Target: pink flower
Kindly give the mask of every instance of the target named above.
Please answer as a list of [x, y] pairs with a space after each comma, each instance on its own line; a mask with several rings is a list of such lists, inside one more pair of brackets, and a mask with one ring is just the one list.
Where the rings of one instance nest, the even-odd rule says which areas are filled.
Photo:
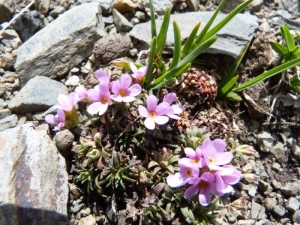
[[187, 199], [192, 197], [199, 193], [199, 201], [201, 205], [206, 206], [210, 204], [211, 200], [211, 196], [210, 191], [214, 181], [214, 175], [208, 172], [206, 172], [202, 174], [200, 178], [198, 177], [194, 178], [192, 182], [189, 182], [194, 184], [191, 186], [185, 191], [184, 196]]
[[233, 191], [233, 189], [231, 185], [237, 184], [240, 181], [241, 177], [241, 172], [232, 166], [228, 165], [224, 165], [221, 170], [219, 170], [213, 173], [215, 177], [215, 185], [213, 185], [211, 190], [212, 194], [216, 195], [217, 196], [222, 196], [227, 193], [229, 193]]
[[224, 152], [226, 147], [226, 143], [222, 140], [220, 139], [216, 139], [212, 142], [208, 137], [203, 143], [201, 147], [201, 148], [206, 165], [208, 166], [210, 170], [219, 170], [221, 169], [220, 165], [224, 165], [229, 163], [231, 162], [233, 158], [233, 154], [230, 152]]
[[182, 164], [184, 165], [180, 165], [180, 170], [179, 172], [174, 174], [175, 175], [169, 175], [167, 178], [167, 182], [170, 187], [178, 187], [183, 185], [187, 183], [192, 179], [199, 176], [199, 169], [194, 167], [189, 166], [191, 165]]
[[77, 101], [82, 101], [88, 98], [88, 92], [84, 86], [82, 85], [79, 86], [75, 88], [75, 93], [76, 93], [78, 97]]
[[114, 101], [119, 102], [131, 102], [135, 100], [136, 98], [134, 97], [140, 94], [142, 89], [140, 85], [139, 84], [135, 84], [130, 87], [130, 86], [132, 82], [132, 78], [127, 74], [123, 74], [120, 79], [120, 80], [115, 81], [112, 86], [112, 92], [114, 93], [111, 97]]
[[130, 63], [130, 67], [132, 71], [133, 72], [132, 77], [137, 79], [138, 81], [142, 81], [147, 72], [148, 68], [148, 66], [140, 67], [138, 70], [137, 67], [132, 63]]
[[59, 94], [58, 100], [59, 104], [59, 108], [60, 108], [67, 112], [72, 110], [76, 103], [77, 103], [78, 97], [76, 93], [73, 92], [71, 93], [67, 96], [63, 94]]
[[109, 84], [110, 82], [110, 75], [106, 74], [106, 72], [104, 70], [100, 69], [96, 71], [95, 74], [96, 78], [98, 79], [100, 83], [104, 83]]
[[93, 114], [99, 113], [99, 115], [103, 115], [106, 111], [110, 103], [111, 99], [109, 91], [109, 87], [105, 83], [103, 84], [101, 83], [93, 89], [89, 90], [89, 96], [91, 100], [92, 104], [88, 106], [87, 111], [88, 113]]
[[179, 114], [183, 112], [183, 108], [182, 106], [178, 104], [172, 105], [172, 104], [176, 98], [176, 93], [173, 92], [168, 94], [164, 97], [163, 102], [167, 102], [171, 107], [173, 110], [173, 114], [172, 114], [168, 115], [171, 118], [176, 119], [180, 119], [180, 117], [175, 115], [174, 114]]
[[174, 112], [167, 102], [163, 102], [158, 105], [157, 104], [158, 100], [154, 95], [150, 95], [147, 99], [147, 108], [144, 108], [146, 107], [140, 105], [138, 108], [139, 114], [144, 117], [146, 117], [146, 119], [144, 123], [147, 128], [150, 129], [154, 129], [155, 127], [155, 123], [161, 125], [166, 123], [169, 121], [169, 117], [163, 115], [171, 114]]
[[179, 166], [184, 165], [190, 165], [191, 168], [192, 166], [198, 168], [198, 169], [203, 167], [206, 165], [204, 160], [202, 156], [202, 151], [200, 146], [198, 146], [195, 151], [191, 148], [188, 147], [184, 149], [185, 153], [188, 158], [183, 158], [178, 161], [179, 165]]
[[46, 115], [45, 120], [48, 123], [54, 125], [56, 125], [54, 129], [55, 130], [61, 130], [65, 125], [65, 115], [63, 110], [59, 108], [57, 110], [57, 114], [55, 116], [51, 114]]

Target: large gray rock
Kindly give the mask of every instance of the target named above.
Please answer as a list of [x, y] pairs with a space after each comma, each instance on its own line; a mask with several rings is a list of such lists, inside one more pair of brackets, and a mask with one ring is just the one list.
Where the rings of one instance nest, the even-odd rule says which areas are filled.
[[35, 224], [52, 225], [63, 225], [68, 224], [67, 210], [68, 194], [68, 175], [66, 169], [65, 159], [59, 154], [55, 146], [48, 135], [48, 124], [34, 129], [31, 123], [1, 132], [0, 133], [0, 171], [2, 172], [0, 182], [0, 225], [31, 225]]
[[[258, 27], [257, 18], [249, 14], [239, 14], [229, 22], [222, 30], [218, 32], [218, 39], [207, 51], [208, 53], [219, 54], [225, 54], [237, 58], [240, 54], [245, 45], [250, 42], [254, 34], [254, 30]], [[169, 27], [167, 35], [166, 48], [170, 48], [174, 45], [173, 25], [173, 21], [177, 22], [181, 32], [181, 36], [182, 40], [188, 39], [187, 38], [194, 27], [198, 22], [202, 22], [201, 23], [200, 31], [204, 27], [213, 14], [213, 12], [190, 12], [192, 13], [177, 14], [171, 15]], [[151, 33], [150, 22], [135, 25], [133, 29], [130, 31], [130, 35], [144, 44], [144, 48], [146, 49], [149, 47], [151, 39]], [[221, 13], [216, 19], [213, 25], [220, 21], [227, 15]], [[157, 27], [158, 32], [162, 23], [161, 18], [156, 21]]]
[[51, 79], [47, 77], [40, 76], [36, 76], [29, 81], [16, 95], [10, 102], [8, 106], [11, 111], [19, 113], [29, 113], [40, 112], [46, 110], [57, 103], [57, 99], [59, 94], [63, 94], [68, 95], [68, 90], [66, 86], [59, 82]]
[[15, 11], [15, 1], [13, 0], [0, 0], [0, 23], [4, 22], [5, 21], [9, 21], [10, 17], [12, 16]]
[[15, 68], [19, 76], [21, 86], [24, 86], [29, 79], [35, 76], [47, 76], [53, 78], [63, 75], [78, 64], [85, 58], [92, 54], [93, 45], [99, 38], [105, 34], [104, 28], [104, 24], [102, 20], [101, 7], [99, 3], [86, 3], [71, 9], [59, 17], [42, 30], [37, 33], [26, 42], [20, 46]]

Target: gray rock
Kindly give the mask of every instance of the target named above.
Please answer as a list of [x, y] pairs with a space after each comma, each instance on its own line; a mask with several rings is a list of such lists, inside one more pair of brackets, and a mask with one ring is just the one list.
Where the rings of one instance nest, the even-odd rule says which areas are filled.
[[286, 213], [286, 211], [284, 207], [280, 205], [276, 205], [273, 210], [274, 214], [278, 216], [279, 217], [283, 217]]
[[300, 211], [299, 210], [295, 212], [292, 217], [293, 222], [299, 224], [300, 222]]
[[15, 127], [17, 125], [18, 119], [17, 115], [13, 114], [13, 115], [8, 116], [2, 119], [0, 119], [0, 132], [1, 132], [9, 128]]
[[277, 203], [277, 200], [274, 198], [265, 198], [264, 201], [264, 205], [267, 211], [270, 211], [274, 209]]
[[261, 151], [266, 152], [270, 152], [272, 150], [273, 146], [273, 139], [270, 133], [266, 132], [264, 132], [257, 135], [257, 143], [260, 148]]
[[48, 131], [47, 125], [33, 128], [31, 123], [30, 123], [0, 133], [0, 170], [3, 172], [0, 181], [0, 225], [16, 225], [21, 224], [32, 225], [36, 224], [53, 225], [63, 225], [68, 224], [67, 210], [68, 192], [68, 173], [67, 175], [65, 160], [58, 152], [47, 133]]
[[50, 8], [50, 4], [51, 0], [36, 0], [35, 3], [35, 8], [38, 9], [39, 12], [44, 15], [48, 14], [48, 12]]
[[111, 8], [115, 9], [119, 12], [123, 13], [130, 12], [134, 12], [134, 9], [138, 6], [131, 0], [114, 0], [111, 6]]
[[258, 188], [265, 193], [263, 194], [266, 195], [267, 195], [273, 191], [273, 189], [270, 184], [264, 181], [260, 180], [259, 180], [258, 184]]
[[29, 79], [35, 76], [47, 76], [52, 78], [61, 76], [68, 72], [72, 68], [78, 64], [92, 53], [93, 45], [104, 33], [104, 25], [102, 21], [101, 8], [98, 3], [86, 3], [71, 9], [59, 17], [31, 38], [20, 47], [15, 67], [20, 80], [21, 86], [24, 86]]
[[84, 208], [85, 205], [81, 202], [83, 201], [76, 201], [73, 207], [72, 211], [75, 215], [77, 213]]
[[[229, 55], [232, 57], [237, 58], [240, 54], [245, 45], [250, 42], [253, 36], [254, 31], [258, 25], [256, 21], [256, 17], [249, 14], [239, 14], [231, 20], [217, 35], [218, 39], [207, 51], [208, 53], [219, 54], [224, 54]], [[177, 22], [180, 29], [181, 33], [182, 40], [185, 40], [190, 34], [190, 33], [196, 24], [201, 21], [201, 25], [200, 30], [202, 29], [211, 17], [214, 12], [193, 12], [191, 13], [177, 14], [171, 15], [169, 27], [167, 35], [166, 48], [172, 51], [172, 47], [174, 43], [173, 26], [173, 21]], [[143, 49], [148, 49], [151, 41], [151, 28], [150, 22], [135, 25], [129, 34], [134, 38], [140, 41], [144, 45]], [[159, 30], [163, 21], [157, 18], [156, 22], [157, 26], [157, 30]], [[221, 14], [216, 18], [216, 22], [218, 22], [225, 17], [225, 14]]]
[[251, 210], [251, 214], [250, 214], [252, 219], [264, 219], [266, 217], [265, 212], [265, 207], [264, 207], [257, 203], [253, 200], [252, 203]]
[[294, 143], [291, 148], [294, 156], [295, 156], [296, 159], [300, 160], [300, 149], [299, 145], [298, 145]]
[[120, 34], [116, 34], [114, 35], [110, 35], [106, 36], [95, 43], [94, 50], [93, 52], [95, 57], [100, 61], [100, 63], [106, 64], [110, 62], [115, 59], [122, 57], [127, 56], [129, 52], [131, 41], [129, 37], [127, 36], [121, 36]]
[[298, 210], [300, 205], [298, 200], [296, 198], [292, 197], [290, 198], [289, 198], [287, 203], [286, 208], [290, 211], [294, 212]]
[[2, 119], [11, 115], [11, 111], [7, 109], [0, 109], [0, 119]]
[[[157, 0], [153, 0], [153, 5], [155, 10], [153, 11], [159, 15], [164, 15], [166, 11], [168, 8], [172, 8], [173, 5], [171, 0], [163, 0], [165, 1]], [[147, 0], [140, 0], [139, 3], [140, 4], [139, 8], [142, 9], [146, 8], [145, 9], [147, 12], [149, 16], [150, 14], [150, 9], [149, 1]]]
[[91, 214], [91, 209], [89, 208], [87, 208], [80, 211], [82, 217], [85, 217]]
[[248, 10], [253, 13], [255, 12], [259, 12], [261, 9], [263, 5], [264, 1], [262, 0], [253, 0], [253, 2], [245, 9]]
[[238, 220], [237, 225], [254, 225], [255, 224], [255, 220]]
[[276, 159], [281, 159], [283, 157], [284, 153], [284, 145], [280, 142], [279, 142], [271, 149], [271, 153], [275, 156]]
[[50, 12], [50, 16], [54, 18], [58, 17], [58, 15], [63, 14], [65, 12], [65, 8], [61, 6], [55, 6], [53, 10]]
[[119, 32], [126, 32], [132, 29], [133, 27], [133, 25], [120, 13], [115, 9], [112, 10], [113, 14], [113, 17], [114, 23], [116, 27]]
[[22, 41], [24, 42], [26, 41], [39, 30], [43, 28], [47, 25], [48, 22], [44, 16], [35, 10], [27, 12], [26, 12], [20, 16], [21, 17], [12, 24], [12, 28], [18, 32]]
[[297, 182], [287, 183], [285, 186], [280, 189], [280, 191], [284, 194], [288, 196], [293, 196], [297, 195], [300, 190], [300, 183], [299, 181]]
[[225, 1], [225, 3], [221, 9], [222, 12], [228, 13], [235, 9], [236, 7], [246, 1], [247, 0], [238, 0], [234, 1]]
[[95, 3], [99, 3], [101, 4], [102, 14], [106, 16], [110, 14], [111, 12], [111, 5], [113, 1], [114, 0], [92, 0], [91, 2]]
[[12, 70], [14, 65], [15, 64], [18, 52], [18, 50], [13, 50], [15, 51], [11, 51], [13, 52], [11, 53], [6, 52], [5, 54], [1, 54], [0, 57], [0, 68], [2, 68], [6, 70]]
[[66, 129], [56, 133], [53, 139], [56, 145], [59, 149], [64, 150], [68, 149], [72, 144], [74, 140], [74, 136], [70, 131]]
[[59, 94], [63, 94], [68, 95], [68, 90], [63, 84], [59, 82], [46, 77], [40, 76], [36, 76], [27, 83], [20, 91], [10, 102], [8, 107], [11, 111], [19, 113], [32, 113], [46, 110], [57, 103], [57, 98]]
[[13, 0], [0, 0], [0, 23], [7, 21], [9, 21], [12, 15], [14, 14], [15, 10], [15, 1]]

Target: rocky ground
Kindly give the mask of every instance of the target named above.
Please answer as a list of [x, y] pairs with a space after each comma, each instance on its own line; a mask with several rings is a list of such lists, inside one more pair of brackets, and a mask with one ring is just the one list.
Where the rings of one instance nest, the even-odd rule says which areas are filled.
[[[140, 0], [88, 0], [41, 1], [37, 0], [33, 5], [30, 1], [0, 1], [0, 103], [0, 169], [4, 175], [0, 182], [0, 224], [42, 224], [78, 224], [82, 225], [97, 224], [124, 224], [130, 213], [138, 208], [126, 206], [115, 215], [113, 207], [105, 207], [114, 200], [102, 198], [87, 193], [85, 185], [81, 185], [76, 179], [80, 158], [74, 150], [80, 142], [79, 135], [89, 140], [90, 134], [81, 126], [71, 131], [52, 132], [44, 120], [45, 115], [55, 111], [52, 106], [56, 105], [58, 93], [67, 94], [80, 84], [91, 87], [98, 82], [94, 75], [95, 70], [101, 68], [117, 76], [123, 73], [122, 69], [110, 63], [119, 58], [144, 62], [150, 42], [149, 7], [148, 1]], [[234, 164], [243, 174], [243, 178], [232, 193], [220, 199], [216, 224], [300, 224], [300, 185], [299, 181], [300, 169], [299, 164], [300, 156], [298, 115], [300, 106], [298, 96], [294, 95], [292, 104], [286, 104], [286, 94], [293, 93], [282, 84], [279, 77], [257, 85], [245, 91], [242, 102], [233, 104], [224, 100], [213, 102], [198, 109], [200, 113], [193, 115], [193, 100], [181, 99], [186, 108], [186, 119], [192, 115], [198, 126], [207, 128], [214, 137], [225, 138], [229, 143], [251, 144], [258, 152], [256, 156], [240, 156], [235, 159]], [[250, 46], [238, 71], [244, 81], [255, 76], [279, 64], [279, 58], [269, 45], [269, 41], [283, 42], [278, 27], [286, 23], [295, 32], [300, 29], [298, 2], [294, 0], [255, 0], [239, 17], [220, 32], [219, 41], [201, 58], [207, 64], [199, 66], [219, 81], [246, 44], [250, 42]], [[163, 15], [168, 7], [172, 8], [173, 17], [187, 29], [192, 29], [194, 20], [207, 21], [211, 11], [215, 10], [220, 1], [199, 0], [175, 1], [154, 1], [155, 9], [158, 18]], [[239, 1], [228, 1], [222, 12], [229, 12]], [[167, 39], [166, 59], [172, 49], [173, 39]], [[30, 4], [32, 5], [11, 24], [7, 23]], [[182, 38], [187, 37], [189, 32], [182, 28]], [[125, 199], [133, 202], [137, 201], [133, 196]], [[198, 14], [184, 14], [197, 11]], [[175, 222], [167, 224], [179, 224]]]

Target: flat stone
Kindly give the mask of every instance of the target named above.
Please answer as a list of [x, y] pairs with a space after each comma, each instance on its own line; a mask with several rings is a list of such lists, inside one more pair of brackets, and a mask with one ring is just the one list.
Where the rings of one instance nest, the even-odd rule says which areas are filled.
[[7, 109], [0, 109], [0, 119], [2, 119], [11, 115], [11, 111]]
[[299, 224], [300, 222], [300, 211], [299, 210], [295, 212], [292, 217], [293, 222]]
[[296, 159], [300, 160], [300, 147], [296, 144], [294, 143], [291, 148], [294, 156]]
[[299, 209], [299, 205], [300, 205], [298, 200], [296, 198], [292, 197], [290, 198], [289, 198], [287, 203], [286, 208], [290, 211], [294, 212], [298, 210]]
[[287, 196], [293, 196], [297, 195], [300, 190], [300, 183], [299, 181], [297, 182], [287, 183], [285, 186], [280, 189], [281, 192]]
[[28, 80], [35, 76], [45, 76], [53, 78], [59, 77], [65, 74], [71, 69], [80, 63], [85, 58], [91, 55], [94, 43], [105, 34], [104, 28], [104, 24], [102, 20], [101, 7], [98, 3], [87, 3], [72, 8], [60, 16], [43, 29], [38, 32], [22, 45], [20, 46], [18, 55], [15, 66], [16, 71], [19, 76], [21, 86], [24, 86]]
[[273, 146], [273, 139], [270, 133], [266, 132], [264, 132], [257, 135], [257, 143], [259, 146], [261, 151], [266, 152], [270, 152], [272, 150]]
[[251, 211], [251, 218], [254, 219], [264, 219], [265, 217], [265, 207], [264, 207], [257, 203], [253, 200], [252, 202]]
[[17, 115], [13, 114], [13, 115], [8, 116], [0, 120], [0, 132], [1, 132], [9, 128], [15, 127], [17, 125], [18, 119]]
[[280, 205], [278, 205], [274, 207], [273, 212], [279, 217], [283, 217], [286, 213], [286, 211], [284, 207]]
[[59, 149], [64, 150], [68, 149], [72, 144], [74, 140], [74, 135], [70, 131], [66, 129], [56, 133], [53, 139], [56, 145]]
[[270, 211], [274, 209], [277, 203], [277, 200], [274, 198], [265, 198], [264, 201], [264, 205], [266, 209], [266, 210]]
[[92, 215], [90, 215], [84, 218], [81, 218], [78, 224], [79, 225], [97, 225], [96, 220], [96, 218]]
[[57, 103], [57, 98], [59, 94], [63, 94], [68, 95], [68, 89], [63, 84], [59, 82], [43, 76], [36, 76], [29, 81], [16, 95], [10, 102], [8, 106], [11, 111], [19, 113], [31, 113], [38, 112], [46, 110]]
[[51, 225], [64, 225], [68, 224], [67, 208], [68, 196], [68, 177], [65, 160], [59, 153], [48, 135], [48, 126], [46, 125], [34, 128], [32, 122], [0, 133], [0, 171], [2, 171], [0, 182], [0, 225], [16, 225], [21, 224], [32, 225], [36, 224]]
[[271, 149], [271, 152], [274, 156], [276, 159], [281, 159], [283, 157], [284, 151], [284, 147], [283, 143], [279, 142]]
[[[249, 14], [239, 14], [231, 20], [217, 35], [218, 39], [206, 52], [216, 54], [224, 54], [229, 55], [234, 58], [237, 58], [240, 54], [245, 45], [251, 41], [254, 34], [254, 31], [258, 26], [256, 17]], [[182, 40], [186, 40], [195, 25], [199, 22], [201, 22], [200, 31], [204, 27], [213, 14], [215, 12], [195, 12], [180, 14], [175, 14], [171, 15], [169, 27], [167, 35], [166, 46], [166, 50], [173, 52], [172, 47], [174, 44], [173, 25], [173, 21], [177, 22], [181, 32], [181, 36]], [[143, 49], [148, 49], [150, 45], [151, 39], [151, 26], [150, 21], [148, 22], [135, 25], [133, 29], [129, 33], [132, 37], [138, 40], [144, 44]], [[226, 16], [225, 14], [219, 14], [215, 21], [214, 25]], [[157, 30], [160, 30], [161, 25], [163, 20], [157, 18], [156, 22], [157, 26]]]
[[114, 23], [116, 27], [119, 32], [126, 32], [132, 29], [133, 27], [133, 25], [119, 12], [115, 9], [112, 10], [113, 14], [113, 17]]
[[113, 8], [117, 10], [122, 13], [127, 12], [133, 12], [134, 10], [137, 6], [138, 5], [134, 4], [131, 0], [114, 0], [111, 6]]

